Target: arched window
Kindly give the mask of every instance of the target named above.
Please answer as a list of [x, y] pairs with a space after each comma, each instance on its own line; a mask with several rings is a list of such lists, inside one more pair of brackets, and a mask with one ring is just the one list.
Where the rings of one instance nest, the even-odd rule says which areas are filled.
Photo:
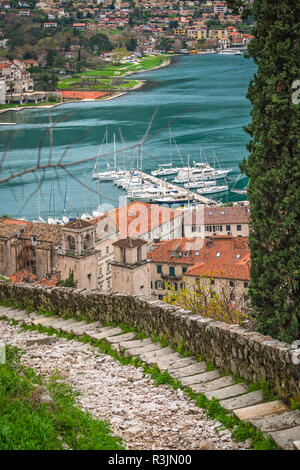
[[90, 234], [86, 234], [84, 238], [84, 250], [90, 249], [92, 246], [92, 239]]
[[73, 236], [69, 235], [67, 237], [67, 249], [72, 250], [74, 251], [75, 249], [75, 240]]

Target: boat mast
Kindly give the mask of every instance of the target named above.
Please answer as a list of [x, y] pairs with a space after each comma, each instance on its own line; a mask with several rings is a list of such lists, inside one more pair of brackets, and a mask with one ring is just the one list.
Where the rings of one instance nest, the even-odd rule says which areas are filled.
[[117, 167], [116, 154], [116, 145], [115, 136], [115, 132], [114, 135], [114, 168], [116, 172]]
[[188, 153], [188, 209], [190, 209], [190, 170], [189, 172], [190, 168], [190, 157]]
[[171, 128], [169, 123], [169, 145], [170, 161], [172, 167], [172, 147], [171, 132]]

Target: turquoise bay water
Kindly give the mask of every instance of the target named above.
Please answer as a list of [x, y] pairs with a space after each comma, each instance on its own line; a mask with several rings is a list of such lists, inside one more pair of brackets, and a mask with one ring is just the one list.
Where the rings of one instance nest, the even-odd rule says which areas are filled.
[[[239, 173], [238, 164], [247, 154], [246, 145], [250, 137], [242, 130], [250, 121], [250, 103], [245, 97], [249, 82], [255, 71], [255, 65], [249, 60], [239, 56], [199, 55], [178, 57], [170, 67], [135, 75], [135, 77], [149, 80], [145, 88], [106, 102], [86, 102], [68, 104], [50, 109], [30, 109], [19, 112], [10, 112], [0, 115], [0, 122], [16, 122], [15, 126], [0, 126], [0, 147], [2, 167], [0, 177], [35, 166], [38, 158], [40, 145], [40, 161], [43, 165], [50, 159], [57, 163], [63, 156], [63, 162], [74, 162], [96, 156], [107, 125], [110, 143], [102, 148], [102, 152], [112, 152], [113, 133], [116, 135], [117, 159], [120, 165], [126, 164], [129, 168], [137, 165], [138, 147], [123, 152], [121, 147], [138, 144], [147, 130], [151, 118], [156, 114], [143, 147], [143, 171], [149, 171], [160, 163], [170, 162], [169, 133], [168, 126], [170, 122], [180, 153], [186, 163], [188, 154], [191, 162], [200, 160], [200, 145], [207, 159], [212, 162], [213, 147], [222, 168], [233, 168], [228, 178], [229, 185], [233, 184]], [[15, 217], [36, 218], [39, 214], [45, 218], [50, 214], [62, 215], [64, 207], [70, 215], [76, 216], [96, 208], [100, 200], [102, 204], [119, 206], [119, 197], [126, 194], [111, 182], [97, 183], [92, 180], [93, 160], [70, 167], [73, 178], [61, 170], [48, 170], [44, 173], [27, 174], [21, 179], [14, 179], [10, 185], [0, 184], [0, 214], [7, 213]], [[242, 199], [234, 193], [222, 193], [214, 198], [225, 201]], [[173, 164], [182, 164], [176, 148], [172, 145]], [[106, 170], [106, 158], [99, 157], [98, 170]], [[49, 118], [55, 124], [51, 138], [49, 134]], [[38, 179], [44, 180], [39, 191]], [[113, 154], [108, 159], [113, 165]], [[49, 143], [53, 140], [52, 152]], [[243, 179], [241, 186], [248, 181]]]

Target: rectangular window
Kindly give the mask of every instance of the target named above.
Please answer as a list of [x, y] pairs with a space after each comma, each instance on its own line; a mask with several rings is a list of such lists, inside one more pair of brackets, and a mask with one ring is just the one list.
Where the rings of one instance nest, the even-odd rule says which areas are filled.
[[159, 280], [160, 281], [156, 281], [156, 289], [158, 289], [163, 290], [164, 288], [164, 284], [163, 282]]
[[242, 225], [237, 225], [237, 231], [242, 231]]
[[137, 261], [138, 263], [141, 262], [141, 247], [138, 247], [137, 250]]
[[185, 273], [187, 271], [187, 267], [182, 267], [182, 273]]
[[186, 288], [186, 282], [185, 284], [184, 282], [180, 284], [180, 289], [182, 289], [182, 290]]
[[157, 265], [157, 273], [160, 274], [162, 273], [162, 266], [161, 265]]
[[229, 283], [230, 287], [234, 287], [235, 284], [234, 281], [230, 281]]
[[248, 288], [248, 282], [244, 282], [244, 288]]
[[111, 265], [107, 264], [106, 271], [107, 275], [110, 271], [110, 266]]
[[207, 225], [206, 227], [205, 225], [205, 231], [210, 232], [212, 232], [212, 226], [211, 225]]
[[231, 231], [231, 225], [226, 225], [226, 231]]
[[175, 267], [170, 266], [169, 269], [169, 275], [171, 276], [175, 276]]

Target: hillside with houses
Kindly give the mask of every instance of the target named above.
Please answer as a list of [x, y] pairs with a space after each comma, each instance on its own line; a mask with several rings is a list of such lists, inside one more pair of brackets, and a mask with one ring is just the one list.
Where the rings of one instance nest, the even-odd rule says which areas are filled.
[[[107, 64], [139, 64], [144, 57], [160, 57], [165, 54], [186, 54], [204, 52], [214, 52], [229, 48], [246, 49], [251, 40], [251, 20], [243, 21], [227, 7], [226, 2], [210, 1], [193, 1], [163, 2], [154, 0], [148, 1], [92, 1], [86, 2], [70, 1], [0, 0], [0, 105], [27, 105], [88, 97], [75, 94], [69, 95], [66, 90], [81, 92], [85, 91], [94, 92], [89, 97], [102, 98], [104, 93], [130, 90], [138, 86], [137, 82], [131, 81], [116, 82], [112, 73], [106, 72]], [[104, 71], [99, 79], [93, 77], [93, 81], [84, 80], [79, 83], [76, 79], [87, 72]], [[70, 84], [66, 79], [75, 77], [76, 82]]]

